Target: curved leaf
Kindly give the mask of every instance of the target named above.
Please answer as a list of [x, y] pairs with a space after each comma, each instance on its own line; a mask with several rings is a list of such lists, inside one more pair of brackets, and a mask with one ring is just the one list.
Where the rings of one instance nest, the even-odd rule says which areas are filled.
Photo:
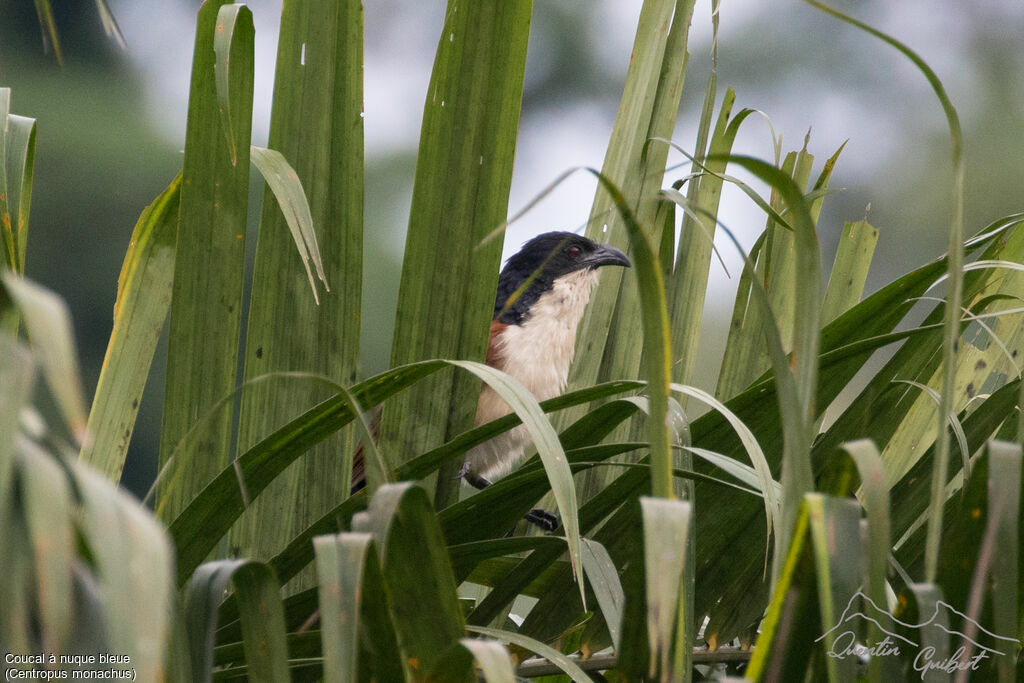
[[92, 437], [81, 449], [80, 459], [100, 470], [114, 482], [120, 478], [148, 374], [169, 309], [174, 271], [181, 178], [180, 174], [169, 187], [144, 210], [135, 227], [119, 277], [113, 324], [86, 428]]
[[218, 11], [213, 42], [213, 47], [216, 58], [214, 64], [215, 84], [221, 122], [230, 154], [231, 164], [237, 165], [237, 147], [231, 113], [230, 76], [231, 53], [234, 43], [236, 25], [240, 18], [248, 24], [251, 33], [252, 17], [251, 11], [243, 4], [235, 3], [222, 5]]
[[388, 598], [382, 580], [379, 562], [370, 534], [348, 533], [337, 536], [321, 536], [314, 539], [319, 581], [319, 603], [325, 680], [341, 683], [360, 681], [359, 671], [373, 671], [380, 680], [399, 680], [402, 676], [394, 630], [387, 612]]
[[285, 636], [284, 614], [278, 584], [269, 565], [247, 560], [220, 560], [202, 565], [193, 574], [184, 590], [185, 602], [185, 618], [187, 622], [191, 656], [191, 667], [198, 680], [212, 681], [215, 637], [219, 607], [224, 599], [229, 582], [233, 583], [240, 616], [249, 680], [271, 682], [288, 680], [288, 652]]
[[319, 303], [317, 288], [310, 267], [310, 261], [315, 266], [317, 277], [329, 293], [330, 287], [326, 279], [309, 205], [300, 179], [283, 155], [274, 150], [253, 145], [250, 151], [250, 159], [259, 171], [276, 197], [297, 248], [315, 299]]
[[[268, 436], [237, 458], [234, 464], [222, 470], [185, 508], [170, 525], [169, 530], [177, 543], [179, 579], [182, 584], [245, 509], [246, 499], [253, 500], [283, 470], [311, 447], [351, 421], [356, 416], [346, 396], [338, 395], [313, 408]], [[449, 365], [463, 368], [499, 385], [495, 387], [507, 402], [525, 412], [524, 420], [539, 443], [559, 442], [532, 395], [521, 387], [516, 388], [493, 369], [483, 365], [460, 361], [431, 360], [395, 368], [358, 384], [351, 389], [351, 396], [363, 407], [375, 406], [403, 389]], [[553, 479], [572, 482], [560, 447], [547, 453], [554, 467], [550, 475]], [[567, 529], [576, 512], [574, 502], [571, 508], [560, 508]], [[617, 391], [637, 385], [615, 385], [602, 387], [601, 391]], [[334, 526], [318, 526], [323, 520], [314, 524], [319, 533], [331, 532]], [[243, 496], [238, 486], [239, 475], [244, 482], [247, 496]], [[552, 400], [551, 405], [564, 405], [564, 398]], [[570, 501], [575, 489], [565, 493]], [[305, 544], [312, 537], [304, 533]], [[331, 519], [333, 512], [323, 518]]]
[[61, 411], [73, 435], [81, 445], [87, 442], [85, 401], [69, 311], [63, 299], [46, 289], [5, 270], [0, 273], [0, 280], [21, 312], [34, 350], [43, 368], [43, 373]]
[[513, 632], [498, 629], [476, 626], [467, 626], [467, 630], [493, 639], [503, 641], [526, 649], [548, 660], [557, 666], [573, 681], [577, 683], [589, 683], [593, 680], [571, 659], [554, 648], [532, 638]]

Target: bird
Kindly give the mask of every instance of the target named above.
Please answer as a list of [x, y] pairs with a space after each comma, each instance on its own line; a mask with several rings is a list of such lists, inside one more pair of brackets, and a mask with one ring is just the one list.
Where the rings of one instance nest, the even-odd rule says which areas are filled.
[[[485, 363], [517, 379], [539, 402], [556, 397], [565, 390], [574, 354], [577, 330], [602, 266], [632, 267], [624, 251], [571, 232], [554, 231], [541, 234], [527, 241], [520, 250], [508, 259], [499, 276]], [[522, 460], [532, 441], [525, 425], [520, 425], [468, 450], [460, 476], [477, 489], [485, 488], [494, 479], [508, 473]], [[513, 409], [485, 382], [480, 390], [474, 423], [479, 426], [511, 413]], [[545, 510], [533, 509], [525, 518], [550, 532], [557, 528], [557, 519]], [[366, 484], [360, 447], [354, 459], [353, 493]]]

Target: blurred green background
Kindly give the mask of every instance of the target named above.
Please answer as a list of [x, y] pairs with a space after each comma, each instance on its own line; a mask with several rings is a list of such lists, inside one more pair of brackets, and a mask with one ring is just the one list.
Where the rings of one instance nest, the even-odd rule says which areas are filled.
[[[93, 2], [53, 2], [64, 55], [63, 67], [44, 48], [34, 4], [28, 0], [0, 1], [0, 85], [13, 88], [13, 112], [38, 119], [35, 186], [28, 249], [27, 274], [66, 297], [72, 311], [87, 392], [94, 390], [110, 329], [118, 272], [136, 218], [180, 169], [196, 1], [115, 0], [110, 3], [128, 43], [125, 51], [105, 37]], [[763, 110], [783, 137], [783, 151], [799, 148], [811, 128], [810, 150], [822, 161], [847, 139], [831, 185], [845, 189], [827, 200], [820, 222], [823, 257], [830, 259], [844, 221], [867, 217], [881, 232], [868, 291], [944, 251], [950, 204], [949, 139], [940, 108], [920, 74], [892, 49], [796, 0], [769, 3], [729, 0], [721, 2], [718, 83], [737, 90], [737, 106]], [[1022, 209], [1024, 173], [1024, 4], [1010, 0], [962, 3], [951, 0], [860, 0], [836, 5], [907, 43], [937, 70], [961, 114], [966, 142], [968, 235], [999, 217]], [[443, 0], [366, 2], [366, 253], [362, 367], [364, 376], [386, 368], [423, 100], [445, 9]], [[600, 166], [623, 86], [640, 0], [536, 0], [510, 212], [517, 211], [566, 169], [578, 165]], [[586, 220], [595, 182], [578, 173], [507, 231], [506, 256], [533, 234], [552, 229], [576, 229]], [[161, 347], [145, 395], [125, 475], [125, 485], [143, 494], [155, 477], [163, 367]], [[675, 141], [692, 150], [697, 116], [711, 64], [711, 2], [700, 2], [693, 21], [690, 64]], [[254, 143], [266, 144], [280, 2], [251, 1], [258, 36]], [[736, 284], [713, 265], [702, 352], [716, 368]], [[720, 218], [749, 246], [765, 220], [743, 195], [727, 186]], [[768, 125], [752, 118], [741, 131], [734, 152], [772, 158]], [[740, 269], [733, 248], [722, 239], [718, 246], [734, 276]], [[710, 371], [697, 382], [710, 389], [714, 378]], [[687, 173], [685, 168], [667, 174], [671, 180]], [[253, 183], [254, 206], [263, 190]]]

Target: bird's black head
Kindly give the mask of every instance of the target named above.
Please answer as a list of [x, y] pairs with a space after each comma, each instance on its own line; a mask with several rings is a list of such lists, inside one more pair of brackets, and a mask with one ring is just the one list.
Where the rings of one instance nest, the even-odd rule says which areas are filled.
[[629, 259], [621, 250], [595, 242], [583, 236], [568, 232], [549, 232], [537, 236], [525, 243], [521, 250], [509, 258], [500, 275], [493, 319], [508, 324], [521, 324], [528, 316], [529, 309], [545, 291], [549, 291], [557, 278], [584, 269], [594, 269], [607, 265], [631, 266]]

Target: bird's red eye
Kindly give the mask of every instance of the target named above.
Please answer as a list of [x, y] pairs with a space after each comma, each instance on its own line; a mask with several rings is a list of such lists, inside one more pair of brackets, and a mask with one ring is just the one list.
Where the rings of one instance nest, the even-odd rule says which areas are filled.
[[582, 253], [581, 247], [575, 246], [571, 246], [567, 251], [569, 257], [573, 259], [579, 258]]

